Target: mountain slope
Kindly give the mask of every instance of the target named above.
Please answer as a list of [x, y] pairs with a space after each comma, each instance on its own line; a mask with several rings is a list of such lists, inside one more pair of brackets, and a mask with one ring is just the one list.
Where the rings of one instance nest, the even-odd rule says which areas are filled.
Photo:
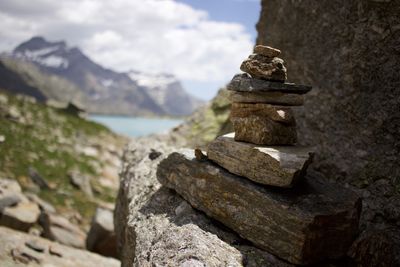
[[168, 101], [159, 101], [154, 93], [156, 87], [152, 86], [146, 86], [133, 79], [129, 73], [120, 73], [105, 68], [94, 62], [77, 48], [68, 47], [65, 42], [50, 42], [41, 37], [34, 37], [16, 47], [10, 55], [14, 58], [33, 63], [43, 71], [63, 78], [69, 81], [79, 88], [86, 97], [84, 105], [88, 111], [95, 113], [111, 114], [134, 115], [152, 114], [165, 115], [186, 115], [191, 113], [198, 105], [198, 101], [184, 91], [179, 82], [158, 86], [157, 84], [158, 91], [163, 90], [165, 97]]

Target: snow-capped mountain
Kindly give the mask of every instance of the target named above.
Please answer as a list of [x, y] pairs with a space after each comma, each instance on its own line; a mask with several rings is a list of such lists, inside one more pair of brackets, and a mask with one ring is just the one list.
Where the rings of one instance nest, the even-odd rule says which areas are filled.
[[162, 73], [158, 74], [153, 74], [140, 72], [132, 70], [127, 73], [132, 80], [136, 81], [138, 85], [147, 88], [146, 90], [149, 94], [156, 102], [160, 106], [164, 107], [166, 113], [174, 115], [187, 114], [193, 112], [193, 108], [199, 107], [203, 102], [187, 94], [183, 88], [180, 82], [174, 75]]
[[132, 71], [128, 73], [121, 73], [105, 68], [94, 62], [88, 57], [77, 47], [70, 47], [64, 42], [50, 42], [41, 37], [34, 37], [29, 40], [17, 46], [11, 54], [12, 58], [32, 63], [39, 67], [44, 72], [62, 77], [80, 88], [86, 97], [86, 102], [83, 103], [88, 111], [97, 113], [110, 114], [133, 115], [148, 114], [171, 115], [188, 115], [198, 106], [199, 101], [185, 92], [180, 83], [172, 76], [167, 74], [149, 75], [143, 73]]

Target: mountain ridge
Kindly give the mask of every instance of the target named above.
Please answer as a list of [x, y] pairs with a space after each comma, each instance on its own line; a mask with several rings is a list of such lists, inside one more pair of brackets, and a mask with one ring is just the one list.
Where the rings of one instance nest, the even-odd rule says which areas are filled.
[[92, 60], [77, 47], [69, 47], [65, 41], [51, 42], [42, 37], [34, 37], [29, 40], [18, 45], [8, 56], [16, 60], [32, 63], [42, 71], [49, 74], [58, 76], [70, 82], [80, 89], [85, 96], [82, 104], [89, 112], [93, 113], [119, 115], [166, 115], [179, 116], [191, 114], [202, 102], [189, 94], [184, 90], [181, 84], [176, 78], [169, 74], [157, 74], [156, 76], [167, 75], [170, 79], [169, 83], [146, 85], [133, 78], [132, 73], [138, 75], [151, 77], [151, 75], [137, 71], [123, 72], [117, 72], [110, 69], [106, 68]]

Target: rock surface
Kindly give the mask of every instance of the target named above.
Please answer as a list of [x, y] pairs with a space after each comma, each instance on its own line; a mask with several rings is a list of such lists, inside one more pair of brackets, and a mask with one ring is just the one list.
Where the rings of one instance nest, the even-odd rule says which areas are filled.
[[296, 123], [291, 108], [282, 106], [274, 106], [267, 104], [259, 103], [255, 104], [245, 103], [233, 103], [231, 111], [230, 118], [234, 128], [236, 141], [243, 141], [261, 145], [290, 145], [297, 142]]
[[7, 207], [2, 211], [0, 219], [0, 225], [9, 227], [16, 230], [23, 231], [27, 232], [38, 220], [40, 214], [40, 210], [37, 204], [32, 202], [26, 201], [22, 201], [14, 206]]
[[253, 77], [267, 80], [274, 81], [284, 82], [287, 78], [286, 69], [284, 65], [284, 61], [281, 59], [276, 57], [272, 58], [257, 54], [253, 54], [241, 64], [240, 69], [245, 72], [249, 74]]
[[288, 94], [280, 92], [241, 92], [237, 91], [230, 94], [230, 100], [235, 103], [265, 103], [279, 105], [296, 106], [300, 106], [304, 104], [304, 99], [302, 95], [294, 94]]
[[73, 224], [65, 218], [61, 216], [54, 214], [42, 212], [40, 219], [40, 223], [43, 228], [43, 236], [51, 240], [59, 242], [59, 243], [77, 248], [85, 248], [85, 244], [86, 234], [77, 226]]
[[262, 147], [247, 143], [234, 141], [234, 133], [219, 137], [208, 145], [207, 155], [209, 159], [213, 161], [230, 172], [247, 178], [258, 183], [281, 187], [291, 187], [305, 175], [308, 165], [312, 162], [313, 154], [310, 149], [305, 147], [289, 146]]
[[286, 93], [305, 94], [311, 90], [310, 86], [301, 85], [297, 85], [292, 83], [285, 83], [269, 81], [264, 80], [255, 78], [250, 78], [252, 77], [245, 73], [243, 74], [238, 74], [234, 76], [229, 84], [228, 83], [227, 89], [232, 91], [249, 92], [272, 92], [276, 91]]
[[279, 49], [273, 48], [269, 46], [260, 45], [256, 45], [254, 48], [254, 52], [255, 54], [259, 54], [270, 58], [278, 57], [281, 53], [281, 52]]
[[312, 168], [333, 179], [361, 187], [367, 186], [378, 180], [384, 179], [398, 188], [400, 173], [400, 92], [399, 88], [400, 58], [399, 50], [400, 30], [400, 1], [326, 0], [293, 1], [289, 0], [263, 0], [261, 16], [257, 26], [258, 33], [257, 44], [266, 44], [281, 48], [285, 53], [285, 61], [290, 67], [290, 81], [313, 85], [314, 89], [306, 98], [304, 109], [297, 112], [299, 139], [306, 145], [317, 145], [318, 156]]
[[[225, 266], [243, 266], [254, 267], [258, 266], [275, 267], [287, 267], [292, 265], [282, 261], [270, 254], [254, 247], [223, 226], [210, 219], [202, 213], [194, 209], [179, 196], [172, 191], [161, 187], [156, 178], [156, 170], [159, 162], [175, 149], [152, 139], [144, 138], [131, 143], [125, 152], [119, 193], [116, 208], [114, 221], [119, 223], [115, 224], [122, 266], [208, 266], [212, 267]], [[163, 153], [159, 157], [153, 160], [149, 158], [152, 149]]]
[[181, 153], [175, 152], [169, 155], [167, 159], [163, 160], [158, 167], [157, 176], [160, 182], [167, 187], [175, 190], [195, 207], [203, 211], [208, 215], [218, 220], [258, 246], [269, 251], [283, 259], [296, 264], [310, 264], [329, 258], [338, 258], [346, 254], [348, 248], [357, 234], [361, 201], [359, 197], [352, 191], [319, 179], [307, 177], [303, 183], [294, 189], [279, 189], [258, 185], [244, 178], [231, 174], [210, 162], [195, 160], [192, 150], [186, 150]]
[[48, 240], [12, 230], [4, 227], [0, 227], [0, 266], [8, 267], [9, 266], [36, 266], [83, 267], [90, 267], [94, 266], [99, 267], [115, 267], [120, 266], [119, 261], [110, 258], [106, 258], [86, 251], [72, 248], [52, 242]]
[[92, 221], [90, 230], [87, 237], [86, 244], [87, 249], [105, 256], [113, 257], [117, 258], [116, 238], [114, 230], [113, 212], [111, 210], [99, 207], [98, 207]]

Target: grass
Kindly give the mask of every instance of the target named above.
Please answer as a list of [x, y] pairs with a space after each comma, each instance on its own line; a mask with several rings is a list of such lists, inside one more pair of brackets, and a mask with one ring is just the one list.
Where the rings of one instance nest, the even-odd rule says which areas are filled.
[[[0, 135], [5, 136], [5, 142], [0, 143], [0, 173], [3, 178], [10, 178], [18, 180], [24, 190], [30, 191], [35, 189], [28, 177], [28, 171], [30, 167], [34, 168], [54, 189], [39, 191], [38, 195], [55, 206], [58, 210], [77, 209], [87, 223], [93, 214], [98, 201], [114, 202], [116, 193], [100, 184], [95, 184], [96, 191], [95, 198], [91, 198], [72, 186], [69, 181], [68, 172], [72, 170], [78, 170], [81, 174], [96, 177], [99, 173], [97, 166], [104, 166], [102, 160], [76, 152], [79, 146], [94, 143], [101, 146], [101, 142], [107, 143], [115, 143], [117, 147], [122, 145], [121, 139], [104, 126], [67, 113], [63, 111], [41, 104], [21, 99], [7, 94], [9, 103], [0, 105]], [[15, 121], [6, 117], [11, 106], [19, 112], [22, 119]]]

